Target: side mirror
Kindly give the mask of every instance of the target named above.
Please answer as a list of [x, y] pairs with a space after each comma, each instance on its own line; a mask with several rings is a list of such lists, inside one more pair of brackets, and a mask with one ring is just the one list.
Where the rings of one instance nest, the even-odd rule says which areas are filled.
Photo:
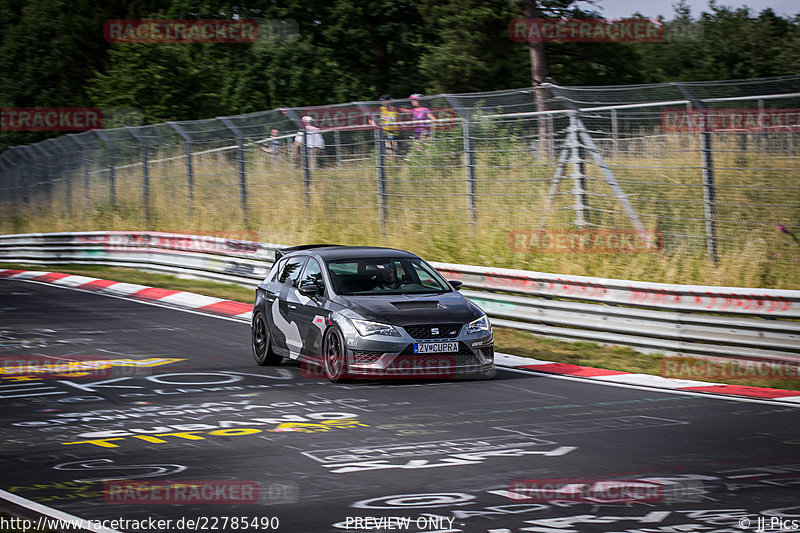
[[298, 290], [303, 295], [308, 297], [312, 297], [318, 294], [319, 288], [316, 283], [308, 283], [300, 286]]
[[448, 280], [448, 283], [456, 290], [460, 290], [463, 285], [463, 282], [456, 280]]

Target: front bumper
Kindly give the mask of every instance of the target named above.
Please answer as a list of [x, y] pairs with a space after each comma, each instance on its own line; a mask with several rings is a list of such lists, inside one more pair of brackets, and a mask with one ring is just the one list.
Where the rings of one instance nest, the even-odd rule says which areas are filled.
[[[401, 337], [378, 336], [347, 338], [348, 376], [355, 378], [437, 379], [470, 378], [484, 378], [493, 377], [495, 371], [493, 333], [484, 331], [473, 334], [464, 334], [451, 338], [421, 339], [411, 337], [407, 332], [401, 330]], [[420, 343], [453, 343], [457, 343], [458, 351], [422, 354], [414, 353], [414, 345]]]

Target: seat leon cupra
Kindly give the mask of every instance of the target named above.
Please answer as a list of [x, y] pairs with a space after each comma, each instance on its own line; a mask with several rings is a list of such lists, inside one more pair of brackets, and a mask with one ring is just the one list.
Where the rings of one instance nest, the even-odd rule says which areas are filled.
[[308, 245], [278, 250], [271, 270], [258, 287], [252, 317], [252, 350], [256, 362], [261, 365], [279, 364], [285, 358], [299, 361], [302, 369], [314, 369], [332, 381], [362, 378], [380, 379], [393, 378], [421, 379], [490, 378], [495, 374], [492, 327], [486, 314], [458, 291], [461, 282], [446, 280], [430, 265], [413, 253], [390, 248], [323, 245]]

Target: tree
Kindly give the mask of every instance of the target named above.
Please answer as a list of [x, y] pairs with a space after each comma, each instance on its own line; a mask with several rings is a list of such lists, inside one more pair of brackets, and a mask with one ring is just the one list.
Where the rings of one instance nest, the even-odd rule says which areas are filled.
[[527, 76], [520, 66], [525, 60], [524, 52], [508, 38], [508, 24], [515, 15], [511, 4], [504, 0], [481, 1], [477, 0], [420, 0], [419, 5], [420, 12], [431, 28], [431, 37], [420, 60], [420, 70], [430, 81], [429, 89], [433, 92], [465, 92], [494, 90], [501, 82], [504, 87], [528, 86]]

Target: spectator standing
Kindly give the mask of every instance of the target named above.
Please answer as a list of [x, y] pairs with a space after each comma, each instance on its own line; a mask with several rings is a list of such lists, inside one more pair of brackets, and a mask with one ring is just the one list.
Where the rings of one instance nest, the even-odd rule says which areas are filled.
[[392, 99], [390, 95], [386, 94], [381, 97], [380, 118], [385, 145], [388, 153], [397, 154], [397, 141], [396, 137], [398, 128], [397, 124], [399, 115], [397, 108], [392, 103]]
[[[422, 94], [415, 93], [409, 96], [412, 104], [412, 116], [415, 128], [415, 140], [425, 140], [430, 138], [431, 134], [431, 121], [435, 121], [435, 116], [429, 108], [421, 105]], [[417, 146], [418, 150], [421, 147]]]
[[277, 138], [279, 135], [279, 130], [274, 128], [271, 131], [270, 139], [265, 143], [260, 146], [262, 150], [270, 154], [270, 157], [272, 165], [276, 164], [280, 157], [282, 150], [282, 145], [281, 140]]
[[308, 143], [307, 150], [307, 156], [309, 159], [309, 168], [314, 170], [317, 166], [317, 157], [322, 155], [325, 150], [325, 143], [320, 129], [312, 124], [314, 120], [313, 117], [307, 115], [302, 117], [303, 130], [301, 130], [295, 135], [293, 149], [293, 160], [296, 166], [301, 166], [302, 159], [301, 152], [304, 140]]

